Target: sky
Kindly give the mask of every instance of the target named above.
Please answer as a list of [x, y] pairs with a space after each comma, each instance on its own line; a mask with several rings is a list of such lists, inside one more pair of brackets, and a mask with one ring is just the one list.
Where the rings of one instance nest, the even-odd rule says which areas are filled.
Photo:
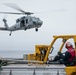
[[[35, 29], [31, 29], [24, 31], [25, 30], [13, 32], [11, 36], [9, 36], [10, 31], [0, 31], [0, 50], [8, 50], [12, 51], [21, 50], [26, 50], [28, 52], [32, 51], [31, 52], [35, 50], [35, 45], [49, 45], [53, 39], [53, 35], [59, 35], [76, 34], [76, 27], [75, 29], [76, 25], [76, 0], [0, 0], [0, 12], [20, 12], [14, 9], [4, 5], [6, 3], [14, 3], [20, 7], [20, 8], [24, 10], [24, 11], [36, 13], [30, 16], [33, 16], [38, 17], [43, 21], [43, 25], [40, 27], [38, 32], [35, 32]], [[2, 19], [5, 18], [7, 19], [7, 24], [8, 22], [9, 27], [15, 24], [17, 22], [15, 22], [17, 18], [24, 16], [22, 15], [10, 15], [0, 14], [0, 27], [4, 27], [4, 23], [3, 23]]]

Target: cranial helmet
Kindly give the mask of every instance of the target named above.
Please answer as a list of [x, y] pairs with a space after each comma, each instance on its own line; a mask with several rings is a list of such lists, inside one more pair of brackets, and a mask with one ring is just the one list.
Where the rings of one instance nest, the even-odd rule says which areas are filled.
[[70, 48], [72, 48], [73, 47], [71, 43], [69, 42], [67, 42], [65, 46], [67, 49]]

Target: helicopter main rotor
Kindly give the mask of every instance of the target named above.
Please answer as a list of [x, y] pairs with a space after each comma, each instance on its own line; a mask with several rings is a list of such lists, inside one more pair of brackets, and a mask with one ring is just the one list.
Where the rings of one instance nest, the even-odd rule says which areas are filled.
[[13, 3], [9, 4], [3, 4], [5, 5], [12, 8], [17, 10], [21, 12], [23, 13], [21, 13], [9, 12], [0, 12], [1, 13], [6, 14], [10, 14], [23, 15], [30, 15], [35, 13], [30, 12], [26, 12], [19, 7], [15, 4], [11, 4]]

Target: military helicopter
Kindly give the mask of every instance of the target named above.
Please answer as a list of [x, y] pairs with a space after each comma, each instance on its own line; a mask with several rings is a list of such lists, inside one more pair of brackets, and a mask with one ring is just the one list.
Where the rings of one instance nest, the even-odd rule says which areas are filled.
[[9, 27], [7, 23], [7, 20], [5, 18], [3, 19], [4, 25], [6, 27], [0, 27], [0, 30], [9, 31], [10, 31], [9, 37], [10, 35], [11, 37], [12, 31], [22, 30], [26, 30], [25, 31], [28, 29], [35, 28], [36, 33], [37, 32], [39, 27], [41, 27], [43, 23], [44, 22], [39, 19], [41, 18], [30, 16], [35, 13], [30, 12], [26, 12], [20, 8], [16, 6], [16, 7], [8, 4], [4, 4], [15, 9], [21, 12], [21, 13], [7, 12], [0, 12], [0, 13], [5, 14], [13, 14], [22, 15], [26, 15], [19, 18], [16, 20], [16, 24], [12, 25], [14, 26]]

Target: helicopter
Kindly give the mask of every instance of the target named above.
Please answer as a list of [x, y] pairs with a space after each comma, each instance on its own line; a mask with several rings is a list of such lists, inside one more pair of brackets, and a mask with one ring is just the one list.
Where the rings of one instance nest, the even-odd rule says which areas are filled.
[[0, 12], [2, 14], [12, 14], [23, 15], [25, 15], [17, 19], [16, 20], [16, 24], [12, 25], [14, 26], [9, 27], [7, 23], [7, 20], [5, 18], [3, 19], [4, 25], [6, 27], [0, 27], [0, 30], [6, 31], [10, 31], [10, 33], [9, 35], [10, 37], [13, 31], [21, 30], [25, 30], [26, 31], [28, 29], [35, 28], [36, 33], [37, 32], [39, 27], [41, 27], [43, 23], [42, 19], [41, 21], [40, 18], [31, 16], [31, 15], [35, 13], [30, 12], [26, 12], [20, 8], [16, 6], [17, 7], [10, 5], [6, 4], [6, 5], [15, 9], [21, 12], [21, 13], [7, 12]]

